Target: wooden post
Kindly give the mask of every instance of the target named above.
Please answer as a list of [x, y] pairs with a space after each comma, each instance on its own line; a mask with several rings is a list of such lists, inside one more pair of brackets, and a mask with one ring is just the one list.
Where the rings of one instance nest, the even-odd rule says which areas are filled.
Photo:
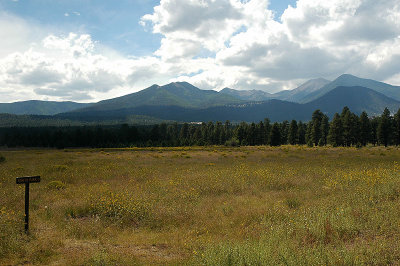
[[16, 178], [16, 183], [19, 184], [25, 184], [25, 220], [24, 224], [25, 226], [25, 233], [28, 234], [29, 232], [29, 184], [32, 183], [36, 183], [40, 182], [40, 176], [32, 176], [30, 177], [20, 177]]
[[25, 183], [25, 233], [28, 233], [29, 231], [29, 184], [31, 183]]

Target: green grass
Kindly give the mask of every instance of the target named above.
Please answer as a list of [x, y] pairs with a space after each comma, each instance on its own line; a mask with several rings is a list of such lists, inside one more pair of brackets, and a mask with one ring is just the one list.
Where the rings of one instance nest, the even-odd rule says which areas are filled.
[[[108, 149], [101, 150], [83, 149], [58, 151], [54, 150], [2, 151], [7, 160], [0, 165], [0, 264], [27, 264], [100, 265], [181, 264], [198, 265], [295, 265], [400, 264], [400, 150], [396, 148], [371, 147], [359, 149], [351, 148], [310, 148], [303, 146], [286, 146], [275, 148], [260, 146], [256, 147], [208, 147]], [[23, 231], [24, 186], [15, 184], [16, 176], [41, 175], [41, 183], [31, 184], [31, 234], [25, 237]]]

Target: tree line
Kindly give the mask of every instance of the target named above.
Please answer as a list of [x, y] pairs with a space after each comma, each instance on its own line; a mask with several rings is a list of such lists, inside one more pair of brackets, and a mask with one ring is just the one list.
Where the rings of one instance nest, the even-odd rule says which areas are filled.
[[305, 123], [294, 120], [273, 123], [267, 118], [257, 123], [250, 123], [242, 122], [238, 124], [233, 124], [229, 121], [221, 122], [170, 124], [163, 123], [150, 126], [130, 126], [126, 124], [118, 126], [79, 126], [57, 127], [22, 127], [0, 128], [0, 146], [13, 147], [54, 147], [58, 148], [73, 147], [135, 147], [158, 146], [226, 145], [230, 146], [249, 145], [266, 145], [277, 146], [286, 144], [297, 145], [320, 146], [331, 145], [335, 147], [340, 146], [366, 146], [367, 144], [388, 146], [389, 145], [400, 145], [400, 110], [392, 117], [387, 107], [380, 116], [370, 118], [366, 112], [362, 112], [359, 116], [351, 112], [348, 107], [344, 107], [340, 114], [336, 113], [330, 122], [328, 116], [318, 110], [314, 111], [309, 122]]

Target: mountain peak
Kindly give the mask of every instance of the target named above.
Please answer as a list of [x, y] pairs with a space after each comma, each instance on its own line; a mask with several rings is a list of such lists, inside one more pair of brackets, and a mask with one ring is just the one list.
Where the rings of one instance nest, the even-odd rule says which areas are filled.
[[342, 81], [353, 80], [357, 80], [362, 79], [358, 77], [350, 74], [345, 73], [345, 74], [340, 75], [339, 77], [334, 80], [337, 81]]

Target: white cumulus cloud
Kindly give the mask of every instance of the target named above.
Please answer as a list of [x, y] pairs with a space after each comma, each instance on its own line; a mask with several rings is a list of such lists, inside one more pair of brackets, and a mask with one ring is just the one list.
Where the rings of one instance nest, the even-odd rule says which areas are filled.
[[273, 92], [283, 89], [291, 89], [308, 79], [320, 77], [332, 79], [343, 73], [347, 73], [389, 82], [400, 86], [400, 4], [398, 0], [298, 0], [295, 6], [288, 7], [279, 19], [275, 18], [267, 0], [161, 0], [151, 13], [143, 16], [140, 23], [151, 32], [162, 36], [159, 48], [152, 54], [140, 57], [126, 57], [94, 40], [90, 34], [72, 33], [60, 34], [10, 14], [0, 13], [0, 92], [1, 102], [17, 100], [38, 99], [93, 101], [122, 95], [142, 89], [155, 83], [162, 84], [172, 81], [185, 80], [204, 89], [221, 89], [225, 87], [240, 89], [260, 89]]

